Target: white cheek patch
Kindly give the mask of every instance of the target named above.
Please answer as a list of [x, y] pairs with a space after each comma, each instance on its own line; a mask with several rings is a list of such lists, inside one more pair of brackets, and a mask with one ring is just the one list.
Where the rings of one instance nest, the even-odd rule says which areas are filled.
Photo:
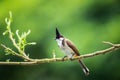
[[62, 45], [62, 41], [57, 39], [56, 41], [57, 41], [59, 47], [63, 46]]

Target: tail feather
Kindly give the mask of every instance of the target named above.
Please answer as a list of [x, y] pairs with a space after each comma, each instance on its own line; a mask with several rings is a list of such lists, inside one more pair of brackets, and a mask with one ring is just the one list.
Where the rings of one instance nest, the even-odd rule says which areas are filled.
[[82, 60], [79, 60], [80, 65], [82, 69], [86, 76], [89, 75], [89, 70], [86, 66]]

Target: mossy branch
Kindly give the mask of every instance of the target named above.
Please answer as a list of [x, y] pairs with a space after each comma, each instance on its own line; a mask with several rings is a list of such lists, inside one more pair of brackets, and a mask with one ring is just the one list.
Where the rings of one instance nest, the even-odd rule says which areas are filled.
[[[21, 34], [23, 35], [19, 35], [19, 30], [16, 30], [16, 35], [18, 39], [17, 43], [16, 40], [14, 38], [14, 34], [11, 30], [11, 29], [10, 25], [11, 27], [12, 18], [12, 14], [10, 11], [10, 18], [6, 18], [5, 21], [7, 25], [7, 29], [6, 30], [3, 34], [4, 35], [8, 33], [10, 39], [13, 44], [13, 46], [19, 51], [17, 52], [16, 52], [10, 48], [5, 46], [6, 45], [2, 44], [1, 45], [5, 50], [6, 53], [10, 55], [10, 54], [21, 58], [25, 60], [26, 61], [20, 62], [12, 62], [8, 61], [4, 62], [5, 61], [1, 62], [0, 61], [0, 65], [31, 65], [45, 63], [57, 62], [61, 62], [64, 60], [61, 58], [56, 58], [55, 53], [53, 53], [53, 58], [36, 59], [31, 59], [25, 52], [25, 47], [28, 45], [35, 45], [36, 43], [34, 42], [28, 43], [26, 39], [29, 34], [30, 34], [30, 29], [27, 33], [25, 32]], [[114, 44], [110, 42], [104, 42], [106, 41], [102, 42], [109, 45], [112, 47], [103, 50], [97, 51], [87, 54], [78, 56], [73, 58], [73, 60], [81, 59], [86, 58], [92, 57], [97, 55], [104, 54], [109, 53], [107, 52], [112, 52], [116, 50], [120, 49], [120, 44]], [[70, 60], [69, 58], [65, 58], [64, 61]]]

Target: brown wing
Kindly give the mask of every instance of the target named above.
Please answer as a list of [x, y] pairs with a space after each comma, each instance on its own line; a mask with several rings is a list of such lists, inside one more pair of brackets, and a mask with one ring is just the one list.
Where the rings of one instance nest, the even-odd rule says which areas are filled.
[[74, 51], [77, 56], [79, 56], [80, 55], [78, 50], [75, 46], [70, 40], [66, 39], [66, 42], [69, 47]]

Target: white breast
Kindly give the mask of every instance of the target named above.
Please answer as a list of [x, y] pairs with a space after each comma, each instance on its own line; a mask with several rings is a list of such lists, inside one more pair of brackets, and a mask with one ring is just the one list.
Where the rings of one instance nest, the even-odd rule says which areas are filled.
[[61, 48], [62, 46], [62, 40], [56, 39], [57, 42], [59, 47]]
[[74, 53], [72, 49], [68, 47], [69, 46], [65, 43], [64, 47], [62, 44], [62, 40], [58, 39], [56, 40], [58, 44], [58, 45], [60, 48], [66, 55], [67, 56], [70, 58], [73, 56], [73, 52]]
[[63, 47], [62, 51], [70, 58], [73, 56], [73, 52], [68, 46], [64, 46], [66, 47]]

